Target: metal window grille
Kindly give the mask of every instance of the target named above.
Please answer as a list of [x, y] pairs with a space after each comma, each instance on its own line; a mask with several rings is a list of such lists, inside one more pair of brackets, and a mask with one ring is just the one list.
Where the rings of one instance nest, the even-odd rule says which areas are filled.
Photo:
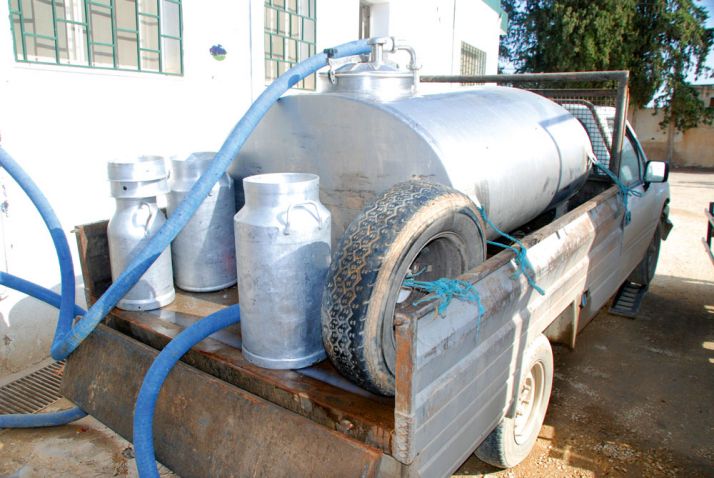
[[11, 24], [16, 62], [21, 62], [149, 72], [176, 75], [183, 75], [182, 21], [182, 0], [9, 0]]
[[[298, 62], [303, 60], [315, 54], [316, 44], [316, 0], [265, 0], [265, 24], [264, 35], [265, 57], [265, 75], [267, 85]], [[294, 85], [297, 89], [316, 90], [316, 78], [314, 74]]]
[[461, 61], [460, 74], [469, 76], [478, 75], [485, 75], [487, 53], [467, 43], [463, 42], [461, 44]]

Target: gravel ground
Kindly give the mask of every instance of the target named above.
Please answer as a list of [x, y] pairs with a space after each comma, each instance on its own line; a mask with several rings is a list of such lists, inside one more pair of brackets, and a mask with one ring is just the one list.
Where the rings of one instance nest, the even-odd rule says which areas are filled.
[[[671, 215], [675, 227], [662, 249], [656, 278], [643, 304], [640, 315], [634, 320], [614, 316], [602, 311], [580, 336], [575, 351], [555, 346], [555, 381], [548, 414], [534, 450], [522, 464], [510, 470], [497, 470], [472, 457], [457, 472], [456, 476], [523, 477], [673, 477], [714, 477], [714, 280], [714, 266], [706, 256], [700, 240], [706, 229], [703, 210], [709, 201], [714, 201], [714, 172], [678, 171], [670, 175], [672, 194]], [[45, 430], [0, 430], [0, 477], [89, 476], [136, 476], [133, 450], [130, 444], [92, 418], [88, 417], [71, 425]], [[175, 476], [163, 469], [162, 476]], [[67, 406], [60, 402], [54, 408]]]

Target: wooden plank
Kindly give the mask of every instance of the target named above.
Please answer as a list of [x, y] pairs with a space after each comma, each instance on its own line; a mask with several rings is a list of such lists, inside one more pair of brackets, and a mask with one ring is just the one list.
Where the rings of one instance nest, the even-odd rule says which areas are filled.
[[[158, 459], [182, 477], [215, 476], [260, 476], [283, 477], [344, 476], [396, 476], [399, 470], [394, 461], [375, 449], [322, 426], [180, 362], [168, 377], [159, 397], [154, 424], [154, 442]], [[144, 374], [159, 352], [101, 324], [67, 360], [62, 390], [64, 395], [124, 437], [131, 441], [133, 408]]]
[[102, 221], [75, 227], [74, 231], [76, 238], [87, 303], [90, 307], [112, 283], [107, 235], [108, 221]]

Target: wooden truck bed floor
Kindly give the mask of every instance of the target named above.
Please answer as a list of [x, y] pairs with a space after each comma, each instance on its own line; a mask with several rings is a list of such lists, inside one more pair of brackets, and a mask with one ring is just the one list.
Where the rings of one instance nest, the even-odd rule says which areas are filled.
[[[292, 470], [293, 476], [319, 476], [321, 471], [355, 471], [347, 475], [371, 475], [389, 459], [394, 431], [394, 399], [372, 394], [356, 386], [340, 375], [328, 360], [302, 370], [268, 370], [249, 364], [241, 352], [240, 326], [236, 325], [211, 336], [189, 351], [167, 380], [157, 406], [155, 440], [158, 459], [183, 476], [250, 475], [252, 470], [271, 470], [276, 477]], [[164, 308], [151, 311], [133, 312], [114, 309], [97, 330], [67, 361], [63, 389], [64, 395], [121, 435], [131, 440], [133, 408], [143, 377], [154, 356], [174, 337], [192, 323], [228, 305], [239, 302], [236, 286], [212, 293], [190, 293], [176, 288], [176, 300]], [[92, 304], [111, 282], [109, 269], [106, 221], [75, 228], [88, 302]], [[286, 455], [276, 459], [274, 450], [259, 456], [242, 448], [245, 439], [263, 443], [261, 447], [285, 448]], [[225, 453], [210, 452], [217, 444], [226, 449]], [[201, 416], [187, 416], [189, 408]], [[207, 433], [202, 424], [210, 424], [212, 431]], [[207, 462], [212, 464], [211, 473], [206, 473]], [[212, 458], [201, 457], [201, 450], [205, 451]], [[351, 457], [352, 464], [338, 463]], [[280, 431], [279, 436], [264, 436]], [[281, 430], [289, 425], [295, 430]], [[359, 465], [363, 471], [351, 470]], [[252, 403], [266, 406], [253, 408]]]

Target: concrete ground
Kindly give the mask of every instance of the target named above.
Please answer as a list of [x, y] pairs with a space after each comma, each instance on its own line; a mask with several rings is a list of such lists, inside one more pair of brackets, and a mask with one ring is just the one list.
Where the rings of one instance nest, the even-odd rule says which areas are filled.
[[[535, 449], [520, 466], [500, 472], [472, 457], [457, 471], [456, 476], [523, 477], [607, 477], [645, 476], [650, 477], [714, 477], [714, 299], [714, 267], [705, 254], [700, 238], [706, 231], [703, 210], [709, 201], [714, 201], [714, 172], [679, 171], [670, 175], [672, 194], [671, 215], [675, 227], [662, 249], [656, 278], [645, 300], [638, 318], [634, 320], [613, 316], [604, 311], [584, 330], [574, 351], [555, 346], [555, 381], [548, 414]], [[71, 425], [45, 430], [0, 430], [0, 477], [69, 476], [136, 476], [132, 446], [93, 419], [88, 417]], [[163, 468], [162, 475], [172, 475]]]

